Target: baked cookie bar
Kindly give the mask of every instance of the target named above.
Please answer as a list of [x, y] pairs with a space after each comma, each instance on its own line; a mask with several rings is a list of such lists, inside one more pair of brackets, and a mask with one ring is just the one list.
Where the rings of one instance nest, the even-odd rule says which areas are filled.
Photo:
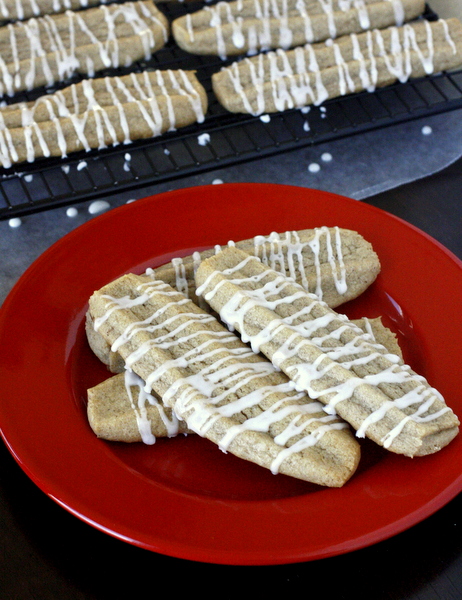
[[172, 32], [175, 40], [181, 48], [193, 54], [210, 55], [217, 55], [224, 59], [229, 56], [244, 54], [254, 54], [260, 51], [278, 48], [287, 49], [309, 43], [317, 42], [351, 33], [357, 33], [368, 29], [399, 25], [422, 14], [425, 7], [424, 0], [263, 0], [237, 0], [230, 2], [219, 2], [215, 5], [206, 7], [196, 12], [175, 19], [172, 24]]
[[[259, 257], [264, 263], [281, 272], [290, 276], [307, 290], [315, 294], [333, 308], [357, 297], [367, 289], [376, 278], [380, 270], [379, 258], [370, 244], [358, 232], [336, 227], [318, 227], [318, 228], [280, 233], [273, 232], [269, 235], [259, 235], [247, 240], [227, 243], [248, 253]], [[214, 255], [222, 248], [216, 245], [214, 248], [182, 258], [175, 258], [167, 264], [148, 271], [146, 277], [163, 281], [184, 294], [204, 310], [210, 310], [208, 306], [195, 292], [195, 273], [202, 260]], [[119, 355], [113, 352], [103, 338], [94, 330], [91, 315], [87, 312], [87, 337], [93, 351], [112, 372], [120, 372], [125, 367]]]
[[[98, 437], [109, 441], [128, 442], [143, 442], [147, 444], [153, 444], [158, 437], [173, 437], [179, 434], [188, 434], [195, 433], [188, 429], [184, 421], [178, 419], [170, 408], [164, 406], [161, 398], [154, 392], [149, 393], [144, 390], [145, 383], [134, 373], [125, 369], [123, 358], [119, 355], [121, 372], [109, 378], [88, 390], [87, 414], [91, 428]], [[380, 318], [364, 319], [352, 321], [366, 333], [370, 334], [373, 340], [384, 345], [390, 352], [401, 355], [401, 351], [397, 342], [396, 337], [388, 328], [384, 327]]]
[[410, 456], [420, 456], [436, 452], [449, 443], [458, 433], [459, 421], [437, 390], [431, 387], [424, 377], [418, 375], [397, 356], [389, 353], [385, 347], [375, 343], [345, 317], [336, 313], [314, 295], [308, 293], [299, 285], [264, 265], [257, 259], [235, 248], [229, 248], [202, 262], [196, 273], [197, 291], [220, 315], [223, 322], [240, 333], [242, 340], [250, 343], [255, 352], [262, 352], [293, 381], [295, 389], [304, 391], [324, 404], [326, 412], [339, 415], [352, 425], [359, 437], [366, 436], [393, 452]]
[[[370, 244], [357, 232], [337, 227], [317, 227], [317, 228], [279, 233], [273, 232], [268, 235], [259, 235], [246, 240], [227, 243], [259, 258], [277, 271], [290, 276], [307, 290], [315, 293], [332, 307], [356, 298], [374, 281], [380, 270], [379, 258]], [[213, 248], [184, 258], [176, 258], [168, 264], [159, 267], [151, 273], [184, 293], [196, 302], [200, 302], [195, 293], [194, 273], [201, 261], [219, 251], [222, 248], [218, 245]]]
[[9, 21], [24, 20], [41, 16], [64, 12], [67, 10], [77, 10], [95, 6], [101, 3], [100, 0], [2, 0], [0, 4], [0, 21]]
[[169, 35], [169, 24], [166, 18], [151, 0], [141, 0], [136, 2], [104, 5], [81, 11], [67, 11], [61, 14], [36, 18], [0, 27], [0, 95], [12, 96], [17, 92], [44, 86], [50, 86], [57, 82], [63, 81], [77, 73], [89, 76], [109, 67], [127, 67], [137, 60], [150, 58], [153, 53], [165, 45]]
[[236, 62], [216, 73], [212, 77], [214, 93], [223, 107], [232, 112], [257, 115], [310, 105], [318, 105], [327, 99], [364, 90], [372, 91], [378, 87], [454, 68], [462, 65], [462, 25], [457, 18], [432, 22], [423, 20], [397, 27], [348, 35], [323, 43], [301, 46], [289, 51], [279, 50], [262, 54]]
[[230, 332], [211, 315], [165, 283], [132, 275], [126, 275], [93, 294], [89, 302], [91, 314], [96, 328], [123, 358], [128, 369], [137, 374], [145, 383], [144, 391], [154, 391], [190, 429], [217, 444], [222, 450], [270, 469], [274, 473], [281, 473], [325, 486], [338, 487], [344, 484], [355, 471], [360, 457], [360, 448], [348, 426], [335, 415], [327, 415], [319, 402], [311, 400], [305, 393], [294, 390], [292, 382], [263, 357], [254, 353], [237, 336]]
[[11, 105], [0, 110], [0, 163], [4, 168], [25, 161], [32, 162], [37, 158], [56, 156], [64, 157], [73, 152], [84, 150], [98, 149], [156, 136], [196, 122], [202, 122], [207, 108], [207, 94], [192, 71], [163, 71], [147, 71], [120, 77], [108, 77], [83, 81], [57, 92], [41, 97], [34, 102]]

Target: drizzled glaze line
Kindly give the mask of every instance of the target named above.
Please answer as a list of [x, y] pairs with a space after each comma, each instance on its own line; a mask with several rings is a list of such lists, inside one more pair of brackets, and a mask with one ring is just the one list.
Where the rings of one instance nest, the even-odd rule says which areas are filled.
[[[345, 36], [335, 41], [329, 39], [325, 46], [308, 44], [288, 52], [281, 50], [260, 54], [252, 59], [246, 58], [223, 69], [214, 78], [214, 89], [226, 107], [233, 111], [233, 100], [228, 98], [227, 84], [231, 84], [231, 90], [240, 98], [240, 107], [234, 111], [259, 115], [266, 112], [279, 111], [311, 104], [320, 105], [328, 98], [355, 92], [362, 89], [372, 92], [378, 86], [395, 80], [404, 83], [414, 76], [427, 74], [462, 63], [462, 50], [457, 48], [446, 21], [440, 20], [433, 23], [422, 21], [412, 24]], [[329, 63], [325, 63], [326, 46], [331, 49], [332, 55]], [[337, 73], [337, 79], [333, 80], [333, 68]], [[417, 28], [422, 39], [417, 37]], [[455, 33], [461, 38], [455, 27]]]
[[[292, 454], [315, 445], [328, 431], [344, 429], [348, 426], [333, 415], [325, 415], [320, 403], [309, 399], [304, 392], [295, 392], [290, 381], [269, 362], [258, 357], [227, 330], [206, 327], [212, 317], [195, 309], [187, 310], [192, 303], [165, 283], [155, 280], [139, 284], [133, 293], [135, 297], [124, 296], [119, 298], [108, 295], [103, 296], [107, 306], [106, 312], [93, 323], [96, 331], [119, 310], [129, 310], [155, 299], [157, 308], [144, 321], [134, 322], [121, 333], [113, 343], [113, 349], [123, 351], [126, 345], [130, 346], [125, 352], [128, 372], [135, 371], [138, 363], [150, 348], [154, 346], [167, 352], [170, 359], [161, 362], [146, 376], [144, 390], [150, 392], [161, 381], [171, 381], [170, 374], [179, 370], [186, 374], [167, 385], [162, 394], [162, 400], [180, 416], [187, 415], [188, 426], [203, 437], [221, 417], [234, 418], [236, 423], [219, 442], [220, 449], [227, 451], [238, 434], [249, 430], [267, 433], [275, 422], [288, 421], [273, 441], [281, 447], [271, 466], [272, 473], [278, 472], [283, 461]], [[148, 343], [133, 347], [128, 344], [140, 331], [147, 332], [152, 336]], [[247, 421], [239, 422], [241, 411], [260, 406], [260, 413]], [[187, 311], [174, 312], [168, 311], [177, 299]], [[276, 375], [281, 383], [274, 385], [272, 377]], [[185, 350], [183, 345], [188, 342], [191, 349]], [[181, 332], [186, 328], [190, 328], [187, 334]], [[305, 433], [308, 425], [313, 431]], [[268, 404], [267, 410], [261, 406]]]
[[[177, 435], [179, 431], [179, 422], [173, 411], [171, 418], [167, 416], [164, 405], [153, 395], [149, 393], [144, 389], [145, 385], [143, 380], [136, 375], [133, 371], [126, 369], [124, 375], [124, 383], [129, 402], [135, 416], [139, 433], [143, 442], [148, 445], [154, 444], [156, 439], [152, 432], [151, 424], [147, 412], [147, 405], [155, 406], [163, 423], [166, 428], [168, 437], [172, 437]], [[133, 394], [133, 389], [137, 389], [138, 396], [136, 403]]]
[[[314, 296], [306, 293], [301, 286], [273, 271], [263, 267], [257, 258], [238, 252], [233, 258], [235, 265], [222, 270], [211, 270], [197, 290], [232, 330], [237, 329], [243, 341], [250, 343], [254, 352], [264, 352], [273, 363], [291, 378], [295, 389], [306, 391], [311, 398], [320, 399], [325, 405], [325, 411], [332, 415], [338, 409], [343, 417], [341, 403], [349, 400], [357, 393], [379, 392], [383, 397], [380, 408], [370, 413], [357, 429], [357, 436], [367, 435], [374, 425], [386, 418], [392, 409], [399, 409], [403, 415], [397, 424], [378, 441], [386, 448], [390, 448], [408, 422], [427, 423], [450, 411], [438, 391], [430, 387], [424, 378], [413, 373], [409, 366], [401, 364], [399, 357], [391, 354], [343, 316], [337, 314]], [[271, 312], [265, 313], [260, 327], [256, 325], [256, 313], [262, 308]], [[383, 395], [384, 386], [392, 385], [396, 398]], [[296, 300], [305, 299], [303, 308], [294, 308]], [[356, 369], [366, 364], [370, 370], [364, 374]], [[286, 316], [279, 316], [281, 306]], [[225, 299], [218, 298], [220, 293], [225, 294]], [[345, 342], [345, 334], [349, 335], [349, 341]], [[201, 269], [197, 274], [201, 280]]]

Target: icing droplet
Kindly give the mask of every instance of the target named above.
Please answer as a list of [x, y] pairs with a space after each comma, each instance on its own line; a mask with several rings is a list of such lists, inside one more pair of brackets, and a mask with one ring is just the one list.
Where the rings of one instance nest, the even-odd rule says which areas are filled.
[[260, 120], [265, 123], [269, 123], [271, 119], [270, 115], [266, 114], [260, 116]]
[[320, 171], [320, 167], [319, 164], [315, 163], [311, 163], [308, 167], [308, 170], [312, 173], [316, 173]]
[[78, 212], [76, 208], [74, 207], [69, 207], [66, 211], [66, 215], [69, 217], [73, 217], [77, 216]]
[[109, 208], [110, 206], [108, 202], [103, 200], [99, 200], [91, 203], [88, 210], [90, 214], [95, 214], [103, 211]]
[[210, 143], [210, 136], [208, 133], [204, 133], [198, 136], [198, 141], [199, 145], [204, 146]]
[[9, 223], [10, 227], [15, 228], [19, 227], [22, 223], [22, 222], [20, 218], [13, 218], [9, 220]]
[[330, 153], [326, 152], [321, 155], [321, 159], [325, 162], [330, 162], [332, 159], [332, 155]]
[[432, 132], [432, 128], [429, 126], [423, 126], [421, 131], [423, 135], [430, 135]]
[[77, 170], [81, 171], [83, 169], [86, 167], [87, 167], [87, 165], [86, 161], [82, 161], [78, 163]]
[[33, 175], [31, 174], [26, 174], [24, 178], [26, 182], [31, 183], [33, 179]]
[[221, 184], [224, 182], [220, 179], [214, 179], [212, 182], [212, 184]]

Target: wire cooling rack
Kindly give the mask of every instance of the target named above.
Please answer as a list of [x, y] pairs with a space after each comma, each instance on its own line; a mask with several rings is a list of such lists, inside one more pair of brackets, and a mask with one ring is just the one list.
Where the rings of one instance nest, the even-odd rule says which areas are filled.
[[[272, 115], [268, 123], [258, 117], [232, 114], [224, 110], [214, 96], [211, 87], [211, 75], [227, 63], [214, 56], [192, 56], [171, 42], [149, 61], [136, 64], [134, 70], [179, 68], [196, 70], [197, 76], [208, 93], [209, 109], [204, 123], [187, 127], [160, 137], [102, 150], [76, 153], [65, 159], [41, 159], [9, 169], [0, 169], [0, 220], [8, 219], [126, 191], [279, 153], [451, 110], [462, 107], [462, 70], [425, 77], [379, 89], [371, 93], [363, 92], [327, 101], [320, 107], [312, 107], [308, 113], [295, 109]], [[158, 5], [171, 21], [187, 11], [197, 10], [203, 5], [195, 2], [168, 2]], [[16, 96], [13, 101], [32, 100], [45, 93], [43, 89]], [[101, 72], [99, 76], [124, 74], [127, 70]], [[210, 142], [202, 146], [199, 135], [209, 133]], [[426, 18], [435, 19], [436, 15], [427, 7]]]

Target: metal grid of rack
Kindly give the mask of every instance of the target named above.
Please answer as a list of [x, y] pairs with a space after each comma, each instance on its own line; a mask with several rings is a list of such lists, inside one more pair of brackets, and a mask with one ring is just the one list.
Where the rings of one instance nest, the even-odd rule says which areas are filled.
[[[295, 109], [272, 115], [268, 122], [256, 117], [227, 113], [216, 100], [211, 89], [211, 74], [227, 63], [216, 57], [191, 56], [171, 42], [149, 61], [136, 65], [135, 69], [156, 68], [173, 68], [194, 69], [208, 95], [209, 109], [204, 123], [168, 133], [160, 137], [106, 149], [77, 153], [65, 159], [43, 159], [11, 169], [0, 169], [0, 220], [85, 201], [118, 192], [131, 190], [166, 181], [323, 142], [462, 107], [462, 70], [425, 77], [368, 92], [363, 92], [326, 101], [322, 107], [312, 107], [308, 113]], [[198, 10], [197, 2], [161, 4], [171, 21], [186, 10]], [[45, 92], [37, 90], [13, 101], [30, 100]], [[210, 141], [205, 145], [199, 144], [199, 135], [206, 132], [210, 135]], [[123, 74], [125, 70], [121, 70], [99, 74], [104, 75]], [[426, 17], [431, 19], [437, 16], [427, 8]], [[125, 159], [128, 152], [131, 160]]]

